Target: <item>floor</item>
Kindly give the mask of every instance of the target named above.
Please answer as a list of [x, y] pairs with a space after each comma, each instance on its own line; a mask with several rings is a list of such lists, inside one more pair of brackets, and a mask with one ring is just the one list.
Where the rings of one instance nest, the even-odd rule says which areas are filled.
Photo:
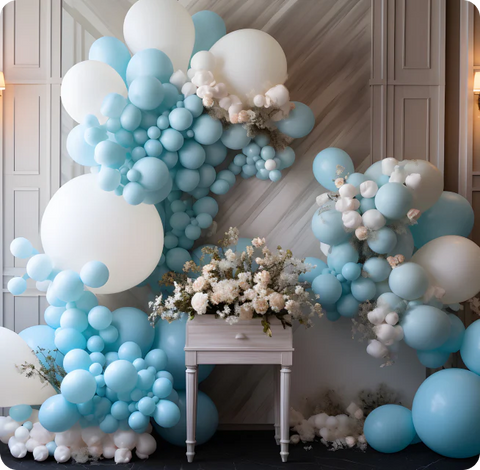
[[[310, 470], [314, 469], [333, 470], [425, 470], [463, 470], [473, 467], [479, 457], [463, 460], [454, 460], [445, 458], [431, 451], [422, 444], [417, 444], [398, 454], [381, 454], [371, 449], [364, 453], [358, 450], [344, 450], [330, 453], [320, 442], [313, 443], [311, 448], [302, 444], [291, 446], [289, 462], [285, 464], [280, 463], [279, 449], [275, 444], [271, 431], [221, 431], [210, 442], [199, 448], [193, 464], [187, 464], [184, 449], [159, 441], [157, 452], [147, 461], [134, 460], [127, 466], [128, 470], [146, 469], [173, 470], [269, 470], [285, 468], [297, 470]], [[89, 467], [89, 465], [56, 464], [51, 458], [45, 462], [34, 462], [32, 457], [18, 460], [11, 457], [6, 445], [0, 444], [0, 448], [3, 461], [10, 468], [23, 470], [47, 468], [51, 470], [60, 470]], [[93, 465], [108, 466], [116, 466], [112, 460], [98, 461]]]

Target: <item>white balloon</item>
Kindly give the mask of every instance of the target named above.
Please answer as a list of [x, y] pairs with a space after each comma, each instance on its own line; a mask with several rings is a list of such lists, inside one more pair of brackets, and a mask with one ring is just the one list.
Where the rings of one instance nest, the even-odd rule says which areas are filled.
[[187, 10], [176, 0], [138, 0], [128, 11], [124, 21], [123, 30], [126, 44], [134, 54], [145, 49], [154, 48], [163, 51], [170, 59], [173, 65], [174, 71], [180, 69], [186, 73], [195, 41], [195, 29], [193, 21]]
[[96, 180], [97, 176], [93, 174], [86, 174], [72, 180], [60, 188], [50, 201], [44, 213], [41, 226], [41, 237], [44, 251], [52, 260], [56, 269], [72, 269], [79, 272], [84, 264], [93, 260], [103, 262], [109, 269], [109, 280], [102, 288], [92, 289], [94, 293], [106, 294], [121, 292], [136, 286], [150, 275], [160, 259], [163, 247], [163, 231], [162, 222], [154, 205], [142, 204], [135, 207], [127, 203], [124, 198], [100, 189]]
[[435, 204], [442, 194], [444, 185], [443, 180], [443, 176], [439, 169], [429, 162], [422, 160], [405, 160], [405, 161], [400, 162], [407, 175], [416, 174], [420, 174], [421, 180], [417, 188], [413, 191], [414, 197], [414, 208], [423, 212], [427, 210]]
[[263, 94], [274, 86], [285, 83], [287, 76], [287, 62], [285, 54], [279, 43], [271, 36], [263, 31], [252, 29], [241, 29], [228, 34], [216, 42], [209, 51], [216, 57], [216, 64], [214, 74], [216, 82], [226, 83], [229, 93], [238, 96], [242, 99], [248, 98], [251, 105], [255, 95]]
[[459, 236], [444, 236], [433, 240], [426, 244], [415, 253], [411, 261], [420, 265], [426, 270], [430, 277], [431, 285], [445, 290], [445, 294], [441, 300], [445, 304], [451, 304], [463, 302], [475, 296], [480, 290], [480, 247], [470, 240]]
[[42, 383], [36, 375], [28, 379], [24, 374], [21, 374], [16, 366], [27, 362], [35, 365], [36, 368], [40, 368], [40, 363], [26, 342], [16, 333], [6, 328], [0, 327], [0, 369], [2, 376], [2, 387], [0, 387], [0, 407], [9, 407], [22, 404], [38, 405], [57, 393], [49, 383]]
[[126, 86], [121, 76], [109, 65], [98, 61], [88, 60], [79, 63], [70, 68], [65, 75], [62, 81], [61, 90], [61, 97], [63, 105], [68, 114], [76, 121], [81, 123], [86, 115], [92, 114], [96, 116], [101, 124], [105, 123], [108, 118], [102, 115], [100, 111], [104, 98], [111, 93], [116, 93], [126, 97], [128, 95]]
[[385, 226], [386, 222], [385, 217], [376, 209], [372, 209], [365, 211], [362, 217], [364, 226], [372, 230], [378, 230]]

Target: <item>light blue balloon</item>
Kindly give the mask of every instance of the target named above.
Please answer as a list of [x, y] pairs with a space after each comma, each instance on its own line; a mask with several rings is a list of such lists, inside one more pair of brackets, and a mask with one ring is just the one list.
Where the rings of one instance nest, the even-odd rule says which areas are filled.
[[126, 73], [128, 86], [136, 78], [142, 76], [152, 76], [158, 79], [161, 83], [168, 84], [170, 77], [173, 73], [173, 66], [168, 56], [163, 52], [157, 49], [144, 49], [133, 56], [128, 65]]
[[182, 148], [178, 152], [180, 164], [185, 168], [195, 170], [199, 168], [204, 164], [206, 156], [204, 148], [198, 143], [193, 140], [187, 140]]
[[94, 329], [99, 330], [103, 330], [110, 326], [113, 319], [113, 315], [111, 311], [107, 307], [101, 306], [96, 306], [90, 310], [88, 314], [88, 322]]
[[67, 373], [71, 372], [78, 369], [86, 370], [90, 370], [89, 369], [93, 362], [89, 354], [85, 350], [81, 349], [72, 349], [66, 354], [63, 360], [63, 367]]
[[87, 316], [85, 312], [76, 308], [68, 308], [63, 314], [60, 320], [60, 326], [63, 328], [73, 328], [81, 332], [85, 331], [88, 327], [88, 323]]
[[45, 281], [50, 275], [53, 269], [53, 265], [50, 259], [47, 255], [43, 254], [38, 254], [31, 257], [27, 263], [26, 270], [29, 277], [37, 281]]
[[340, 283], [334, 275], [330, 274], [321, 274], [314, 279], [312, 283], [312, 289], [315, 294], [319, 295], [319, 303], [333, 304], [339, 300], [342, 294], [342, 288]]
[[118, 350], [118, 355], [120, 359], [126, 360], [133, 363], [134, 360], [142, 357], [142, 352], [139, 346], [135, 342], [131, 341], [127, 341], [120, 346]]
[[153, 76], [139, 76], [132, 81], [129, 86], [128, 95], [129, 99], [133, 105], [142, 110], [146, 110], [147, 111], [156, 109], [163, 101], [165, 94], [165, 92], [161, 82]]
[[55, 294], [59, 299], [65, 302], [74, 302], [80, 298], [84, 291], [84, 285], [78, 273], [72, 270], [64, 270], [57, 274], [52, 284]]
[[[119, 122], [115, 120], [120, 118], [123, 111], [128, 104], [128, 100], [123, 96], [117, 93], [109, 93], [104, 99], [102, 103], [101, 109], [101, 113], [105, 116], [115, 119], [114, 123], [115, 122], [118, 126]], [[115, 131], [115, 132], [120, 129], [119, 126]], [[111, 121], [109, 120], [107, 123]], [[114, 132], [112, 128], [112, 132]]]
[[17, 405], [13, 406], [9, 409], [9, 416], [14, 420], [18, 422], [22, 422], [27, 420], [31, 415], [33, 411], [31, 405], [22, 404], [21, 405]]
[[383, 453], [396, 453], [406, 448], [412, 441], [415, 437], [416, 433], [412, 418], [412, 412], [403, 406], [390, 404], [381, 406], [375, 409], [368, 415], [364, 425], [364, 433], [368, 444], [376, 450]]
[[184, 105], [185, 109], [189, 110], [193, 116], [195, 118], [199, 117], [203, 112], [204, 109], [202, 99], [200, 98], [196, 95], [191, 95], [184, 99]]
[[135, 388], [137, 381], [137, 372], [132, 363], [126, 360], [118, 359], [107, 366], [104, 373], [105, 382], [107, 387], [118, 393], [123, 392], [130, 392]]
[[65, 309], [64, 307], [60, 307], [48, 306], [44, 313], [44, 319], [48, 326], [49, 326], [54, 329], [60, 327], [60, 319]]
[[217, 214], [219, 209], [217, 201], [211, 197], [206, 196], [196, 201], [193, 205], [193, 210], [196, 215], [203, 213], [208, 213], [213, 219]]
[[227, 148], [235, 150], [239, 150], [244, 148], [251, 142], [251, 138], [248, 137], [246, 129], [240, 124], [229, 125], [223, 132], [223, 134], [221, 137], [221, 141]]
[[[185, 389], [185, 350], [184, 352], [186, 333], [186, 323], [188, 319], [187, 315], [183, 314], [181, 318], [171, 323], [164, 321], [159, 321], [155, 327], [155, 339], [153, 344], [153, 348], [162, 349], [168, 357], [168, 371], [173, 375], [173, 385], [177, 391]], [[214, 367], [213, 365], [199, 365], [198, 378], [200, 384], [210, 374]], [[157, 374], [157, 377], [164, 376]]]
[[[125, 129], [123, 128], [115, 133], [114, 138], [118, 144], [120, 144], [123, 148], [128, 149], [134, 145], [134, 141], [133, 134]], [[128, 116], [129, 119], [135, 117], [136, 119], [139, 117], [135, 115], [137, 111], [132, 111], [131, 107], [125, 116], [129, 115]], [[128, 125], [126, 120], [124, 125]], [[135, 124], [133, 124], [133, 129], [135, 129]], [[135, 109], [141, 113], [136, 107]], [[133, 123], [133, 121], [128, 121], [129, 122]], [[133, 106], [132, 104], [128, 106]]]
[[226, 146], [220, 141], [218, 141], [213, 144], [204, 146], [206, 154], [205, 164], [206, 163], [215, 167], [219, 165], [224, 162], [227, 156], [228, 150]]
[[[199, 143], [203, 145], [211, 145], [218, 141], [222, 137], [223, 129], [222, 123], [217, 119], [215, 119], [208, 114], [204, 114], [196, 119], [192, 127], [194, 134], [194, 139]], [[236, 138], [239, 139], [239, 136], [243, 136], [241, 130]], [[246, 136], [246, 131], [240, 125], [240, 129], [243, 130]]]
[[[51, 354], [56, 359], [56, 363], [61, 366], [63, 362], [63, 354], [53, 351], [57, 350], [55, 330], [49, 326], [43, 325], [37, 325], [25, 329], [20, 332], [19, 335], [36, 354], [41, 363], [47, 367], [48, 367], [48, 363], [43, 355], [44, 354], [47, 355]], [[38, 351], [43, 348], [43, 353]]]
[[334, 181], [338, 178], [344, 178], [349, 175], [354, 173], [354, 165], [349, 155], [344, 151], [340, 149], [331, 147], [323, 150], [317, 154], [313, 163], [313, 172], [316, 179], [322, 186], [330, 191], [337, 191]]
[[227, 181], [223, 180], [218, 180], [210, 187], [210, 191], [215, 194], [220, 195], [226, 194], [230, 189], [231, 187], [229, 183]]
[[166, 263], [168, 268], [175, 272], [179, 273], [183, 273], [183, 268], [186, 262], [191, 261], [191, 256], [187, 250], [182, 248], [174, 248], [168, 251], [166, 255]]
[[172, 190], [173, 185], [173, 181], [170, 176], [167, 182], [161, 189], [155, 191], [145, 191], [145, 197], [143, 201], [146, 204], [157, 204], [161, 202], [166, 199]]
[[435, 369], [441, 367], [446, 363], [450, 356], [450, 352], [447, 352], [436, 349], [437, 350], [421, 351], [417, 351], [417, 355], [420, 363], [426, 367]]
[[156, 423], [160, 426], [164, 428], [170, 428], [174, 426], [179, 422], [180, 418], [180, 410], [176, 404], [168, 400], [160, 400], [157, 405], [153, 416]]
[[448, 339], [438, 350], [441, 351], [452, 353], [458, 352], [462, 346], [464, 342], [465, 332], [465, 327], [462, 321], [457, 315], [453, 314], [447, 314], [450, 322], [450, 335]]
[[118, 334], [118, 330], [113, 326], [111, 325], [107, 327], [106, 328], [99, 331], [99, 336], [103, 339], [104, 343], [111, 343], [115, 342], [118, 338], [119, 332]]
[[[383, 178], [383, 177], [387, 175], [383, 175], [382, 168], [382, 162], [381, 160], [374, 163], [364, 172], [364, 176], [366, 177], [366, 180], [370, 180], [376, 182], [380, 187], [379, 183]], [[387, 178], [389, 178], [388, 175]]]
[[363, 270], [367, 273], [369, 278], [374, 282], [381, 282], [387, 280], [392, 270], [388, 262], [383, 258], [376, 257], [372, 257], [365, 261], [363, 266]]
[[17, 237], [11, 242], [10, 247], [10, 251], [14, 257], [22, 259], [28, 258], [34, 254], [34, 249], [30, 241], [25, 238], [21, 237]]
[[375, 202], [375, 198], [361, 198], [360, 201], [360, 213], [362, 214], [372, 209], [376, 209]]
[[49, 398], [41, 405], [38, 416], [40, 424], [46, 429], [51, 432], [62, 432], [66, 431], [76, 424], [76, 423], [81, 417], [76, 405], [67, 401], [63, 395], [59, 394]]
[[25, 279], [21, 277], [14, 277], [8, 281], [7, 288], [10, 293], [15, 296], [16, 296], [20, 295], [24, 293], [27, 287], [27, 283]]
[[402, 299], [393, 293], [387, 292], [379, 296], [377, 300], [377, 305], [385, 305], [389, 307], [393, 311], [399, 313], [403, 313], [406, 308], [406, 302]]
[[201, 51], [207, 51], [222, 37], [226, 35], [226, 27], [222, 18], [215, 12], [208, 10], [202, 10], [191, 16], [195, 27], [195, 41], [192, 56]]
[[480, 320], [477, 320], [468, 327], [465, 332], [463, 342], [461, 346], [460, 353], [463, 361], [468, 369], [478, 375], [480, 375]]
[[377, 209], [387, 218], [395, 220], [403, 218], [412, 207], [413, 201], [413, 194], [411, 190], [403, 184], [392, 182], [393, 183], [388, 183], [380, 187], [375, 197], [375, 204]]
[[302, 138], [309, 134], [313, 129], [315, 125], [315, 117], [310, 107], [300, 102], [293, 102], [295, 105], [295, 109], [291, 110], [288, 117], [275, 123], [280, 132], [292, 138]]
[[99, 164], [95, 161], [94, 154], [95, 148], [87, 143], [84, 138], [86, 129], [83, 125], [78, 125], [69, 132], [66, 143], [67, 152], [72, 159], [77, 163], [83, 166], [95, 166]]
[[147, 367], [153, 366], [157, 371], [161, 371], [167, 368], [168, 358], [166, 354], [163, 350], [159, 349], [153, 349], [149, 351], [145, 357], [145, 362]]
[[175, 182], [180, 190], [186, 192], [190, 192], [194, 190], [198, 185], [200, 181], [200, 175], [197, 170], [191, 169], [181, 168], [177, 173], [175, 177]]
[[114, 343], [105, 345], [105, 352], [117, 351], [121, 344], [131, 341], [139, 345], [143, 356], [151, 349], [154, 338], [154, 330], [150, 324], [147, 314], [140, 310], [132, 307], [124, 307], [114, 311], [113, 316], [112, 325], [119, 331], [119, 337]]
[[348, 281], [354, 281], [360, 277], [361, 273], [362, 270], [360, 265], [356, 263], [352, 262], [347, 262], [342, 268], [341, 274], [342, 274], [344, 278]]
[[82, 333], [77, 330], [73, 328], [61, 328], [56, 330], [54, 341], [57, 349], [64, 354], [65, 354], [74, 349], [85, 349], [87, 344], [86, 338]]
[[86, 402], [91, 399], [92, 399], [95, 394], [97, 387], [96, 381], [93, 375], [88, 371], [81, 369], [73, 370], [64, 377], [61, 384], [61, 392], [65, 399], [71, 403], [77, 404]]
[[117, 401], [112, 404], [111, 409], [111, 414], [114, 418], [118, 420], [122, 420], [127, 419], [130, 414], [127, 403], [122, 401]]
[[348, 243], [344, 243], [342, 244], [333, 246], [330, 253], [327, 257], [327, 261], [328, 267], [335, 270], [337, 274], [341, 273], [344, 265], [348, 263], [357, 263], [359, 259], [359, 254], [357, 249], [352, 244]]
[[126, 45], [115, 37], [104, 36], [95, 41], [90, 48], [89, 53], [89, 60], [94, 60], [106, 63], [116, 70], [119, 75], [126, 81], [126, 70], [131, 57], [130, 53]]
[[172, 381], [164, 377], [160, 377], [162, 378], [157, 378], [153, 384], [152, 391], [155, 396], [161, 399], [165, 399], [171, 394], [173, 387]]
[[420, 248], [431, 240], [444, 236], [453, 235], [468, 237], [473, 228], [474, 220], [474, 213], [470, 204], [465, 198], [458, 194], [452, 192], [444, 191], [437, 202], [425, 212], [421, 214], [417, 224], [411, 227], [411, 231], [417, 248]]
[[321, 242], [331, 246], [341, 244], [350, 239], [351, 233], [347, 232], [343, 224], [341, 212], [334, 210], [323, 211], [319, 208], [312, 218], [312, 222], [311, 226], [314, 236]]
[[199, 169], [200, 181], [198, 187], [199, 188], [207, 188], [211, 186], [215, 180], [217, 175], [215, 170], [214, 167], [208, 164], [203, 164]]
[[480, 452], [480, 402], [478, 398], [480, 394], [480, 376], [466, 370], [453, 368], [437, 372], [425, 380], [419, 388], [415, 396], [412, 409], [413, 424], [418, 435], [425, 445], [441, 455], [452, 458], [467, 458], [477, 456]]
[[[348, 176], [347, 183], [352, 185], [358, 188], [360, 187], [361, 183], [365, 182], [368, 179], [364, 174], [360, 173], [353, 173]], [[357, 195], [356, 198], [358, 199], [362, 199], [361, 195]]]
[[[127, 131], [133, 131], [137, 129], [140, 125], [142, 118], [142, 114], [139, 108], [138, 108], [132, 104], [128, 104], [125, 108], [120, 118], [120, 121], [123, 129]], [[116, 138], [123, 147], [125, 145], [121, 142], [120, 142], [116, 132]]]
[[[197, 398], [197, 409], [196, 432], [195, 436], [197, 445], [201, 445], [207, 442], [215, 433], [217, 429], [219, 420], [218, 410], [212, 400], [203, 392], [199, 390]], [[177, 404], [180, 410], [180, 418], [178, 423], [173, 427], [166, 429], [159, 426], [155, 423], [153, 423], [156, 432], [165, 440], [171, 444], [181, 447], [186, 447], [186, 392], [182, 390], [178, 392], [178, 400]]]
[[306, 273], [299, 275], [299, 282], [308, 282], [310, 285], [316, 277], [322, 274], [322, 272], [327, 266], [325, 262], [320, 259], [312, 257], [306, 257], [305, 260], [305, 264], [309, 264], [311, 266], [311, 270]]
[[409, 262], [400, 265], [391, 271], [389, 278], [389, 285], [393, 293], [406, 300], [414, 300], [422, 297], [425, 293], [429, 285], [429, 281], [427, 273], [423, 267], [415, 263]]
[[401, 232], [396, 234], [397, 238], [397, 242], [394, 248], [386, 255], [391, 256], [395, 256], [400, 254], [404, 256], [406, 261], [410, 260], [413, 254], [414, 250], [414, 240], [411, 232], [409, 226], [404, 226]]
[[358, 314], [360, 303], [350, 292], [349, 294], [343, 295], [336, 303], [335, 307], [339, 315], [343, 317], [352, 318]]
[[360, 302], [364, 302], [368, 300], [372, 300], [376, 293], [376, 286], [374, 281], [370, 279], [362, 277], [359, 277], [358, 279], [352, 282], [351, 287], [351, 291], [356, 300]]
[[108, 166], [102, 166], [97, 176], [97, 181], [100, 188], [105, 191], [113, 191], [117, 189], [121, 182], [121, 173], [117, 169], [106, 167]]
[[131, 182], [126, 185], [123, 190], [123, 196], [126, 201], [130, 204], [134, 206], [140, 204], [144, 201], [146, 192], [142, 185], [135, 183]]
[[125, 149], [117, 143], [109, 140], [99, 143], [95, 148], [95, 158], [98, 163], [107, 167], [115, 169], [119, 169], [125, 162], [126, 156], [127, 154]]
[[384, 227], [372, 233], [367, 240], [367, 243], [370, 249], [376, 253], [381, 254], [386, 254], [393, 250], [397, 243], [397, 237], [395, 233], [390, 227]]
[[168, 151], [173, 152], [177, 152], [184, 144], [184, 138], [180, 132], [174, 129], [169, 128], [164, 130], [160, 138], [160, 141], [163, 147]]
[[433, 350], [438, 348], [444, 344], [448, 339], [450, 334], [450, 322], [446, 313], [434, 307], [426, 305], [420, 305], [406, 311], [402, 318], [400, 323], [403, 329], [405, 343], [414, 349], [421, 350]]
[[107, 414], [104, 419], [100, 422], [99, 426], [100, 428], [103, 432], [108, 434], [113, 433], [118, 430], [119, 426], [119, 424], [118, 420], [114, 418], [111, 414]]
[[83, 283], [88, 286], [93, 288], [97, 288], [101, 287], [106, 284], [109, 278], [109, 271], [106, 265], [99, 261], [90, 261], [83, 266], [80, 272], [80, 277]]
[[138, 182], [148, 191], [157, 191], [169, 183], [170, 177], [167, 165], [160, 159], [152, 157], [145, 157], [135, 163], [132, 168], [140, 173]]
[[192, 125], [193, 121], [193, 115], [188, 109], [184, 108], [176, 108], [171, 111], [168, 117], [169, 121], [171, 127], [179, 131], [184, 131], [188, 129]]

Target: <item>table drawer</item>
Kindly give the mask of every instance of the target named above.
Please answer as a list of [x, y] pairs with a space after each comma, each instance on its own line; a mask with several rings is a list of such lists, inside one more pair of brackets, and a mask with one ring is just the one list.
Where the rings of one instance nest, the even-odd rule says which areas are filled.
[[187, 322], [186, 339], [186, 348], [212, 349], [292, 349], [292, 329], [288, 326], [285, 330], [278, 320], [271, 322], [272, 337], [268, 337], [263, 331], [260, 319], [241, 321], [231, 326], [221, 319], [210, 318], [206, 317], [196, 317], [194, 320]]

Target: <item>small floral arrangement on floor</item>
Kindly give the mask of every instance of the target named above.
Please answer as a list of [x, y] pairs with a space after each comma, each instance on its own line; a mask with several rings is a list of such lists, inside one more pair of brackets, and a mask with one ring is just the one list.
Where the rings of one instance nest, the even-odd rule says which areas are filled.
[[278, 247], [274, 253], [267, 246], [264, 238], [252, 239], [252, 246], [247, 246], [244, 252], [236, 252], [239, 234], [238, 229], [231, 227], [217, 246], [203, 248], [199, 266], [192, 261], [185, 263], [184, 274], [167, 273], [162, 280], [161, 284], [174, 286], [174, 293], [165, 299], [160, 294], [150, 305], [153, 311], [149, 317], [153, 325], [160, 318], [170, 322], [179, 318], [183, 312], [189, 315], [189, 319], [193, 319], [196, 315], [213, 314], [231, 324], [259, 317], [265, 333], [271, 336], [270, 320], [277, 317], [284, 327], [292, 326], [292, 320], [296, 320], [308, 327], [312, 325], [311, 317], [315, 314], [322, 315], [321, 305], [316, 301], [315, 294], [308, 292], [310, 283], [298, 281], [300, 275], [310, 271], [313, 267], [302, 260], [294, 258], [291, 251]]

